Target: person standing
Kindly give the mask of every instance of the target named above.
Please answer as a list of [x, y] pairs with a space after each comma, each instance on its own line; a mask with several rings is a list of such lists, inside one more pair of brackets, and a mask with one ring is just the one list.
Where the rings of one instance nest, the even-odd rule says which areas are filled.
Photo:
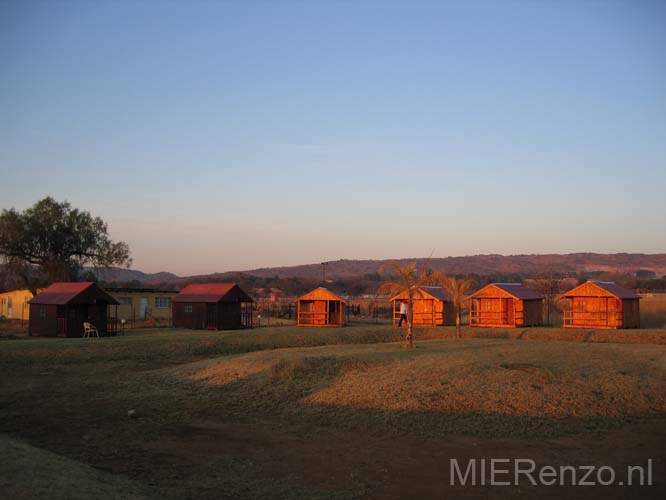
[[400, 305], [400, 316], [398, 324], [398, 328], [402, 326], [403, 321], [407, 322], [407, 303], [406, 301], [402, 301]]

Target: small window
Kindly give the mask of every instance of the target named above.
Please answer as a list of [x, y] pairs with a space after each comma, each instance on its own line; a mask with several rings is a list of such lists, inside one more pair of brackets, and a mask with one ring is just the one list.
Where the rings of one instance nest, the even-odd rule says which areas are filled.
[[155, 297], [155, 308], [160, 309], [166, 309], [170, 307], [171, 302], [171, 298], [169, 297]]
[[39, 309], [39, 318], [41, 319], [45, 319], [46, 317], [46, 308], [45, 306], [41, 306]]
[[187, 313], [192, 313], [192, 305], [190, 304], [188, 304], [184, 306], [184, 312]]
[[132, 303], [132, 297], [119, 297], [118, 300], [121, 305], [131, 305]]

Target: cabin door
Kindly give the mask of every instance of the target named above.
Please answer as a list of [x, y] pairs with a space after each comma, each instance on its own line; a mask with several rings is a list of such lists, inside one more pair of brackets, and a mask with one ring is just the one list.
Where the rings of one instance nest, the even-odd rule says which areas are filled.
[[12, 319], [12, 315], [13, 303], [12, 296], [8, 296], [7, 303], [8, 304], [7, 309], [7, 317], [8, 319]]
[[207, 318], [206, 316], [207, 323], [206, 325], [207, 329], [218, 329], [217, 312], [217, 304], [207, 304]]
[[336, 301], [328, 301], [327, 322], [326, 324], [340, 324], [340, 303]]
[[140, 300], [140, 307], [139, 309], [140, 319], [145, 320], [147, 315], [148, 303], [148, 298], [146, 297], [141, 297]]
[[514, 307], [514, 302], [512, 298], [503, 298], [502, 301], [502, 305], [503, 315], [505, 320], [505, 324], [509, 325], [513, 325], [515, 320]]

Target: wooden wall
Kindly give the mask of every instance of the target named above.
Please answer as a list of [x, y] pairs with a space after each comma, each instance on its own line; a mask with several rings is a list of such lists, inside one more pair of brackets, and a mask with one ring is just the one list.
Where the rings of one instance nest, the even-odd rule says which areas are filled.
[[[173, 319], [173, 326], [177, 328], [194, 329], [206, 329], [207, 320], [206, 316], [207, 312], [206, 303], [192, 303], [177, 302], [172, 303]], [[192, 312], [185, 312], [186, 306], [192, 306]]]
[[334, 300], [299, 300], [297, 306], [297, 326], [337, 327], [345, 325], [345, 305], [343, 302]]
[[[240, 329], [244, 327], [241, 320], [241, 303], [237, 302], [231, 303], [227, 302], [209, 303], [194, 303], [172, 302], [173, 318], [173, 325], [176, 328], [197, 329], [229, 330]], [[192, 306], [192, 312], [185, 312], [186, 306]]]
[[[455, 325], [455, 309], [451, 303], [429, 298], [413, 298], [413, 326], [434, 326]], [[401, 300], [393, 300], [393, 307], [394, 312], [393, 319], [394, 327], [398, 324], [400, 316], [399, 312]]]
[[[30, 304], [29, 335], [36, 336], [54, 336], [81, 337], [83, 333], [83, 322], [90, 322], [95, 326], [100, 334], [105, 334], [107, 330], [107, 317], [108, 307], [106, 303], [96, 304], [47, 305], [35, 304]], [[46, 314], [45, 318], [40, 317], [40, 308], [45, 308]]]
[[[29, 317], [29, 335], [34, 336], [57, 336], [57, 329], [58, 305], [50, 305], [30, 304]], [[40, 316], [40, 311], [45, 310], [46, 317], [42, 318]]]
[[543, 324], [543, 306], [541, 300], [531, 300], [527, 301], [518, 299], [512, 297], [496, 296], [498, 297], [480, 297], [472, 300], [472, 306], [473, 310], [470, 315], [470, 326], [491, 327], [511, 327], [538, 326]]
[[639, 299], [621, 299], [611, 296], [606, 297], [594, 296], [574, 296], [567, 299], [566, 307], [564, 315], [564, 328], [636, 328], [640, 327]]

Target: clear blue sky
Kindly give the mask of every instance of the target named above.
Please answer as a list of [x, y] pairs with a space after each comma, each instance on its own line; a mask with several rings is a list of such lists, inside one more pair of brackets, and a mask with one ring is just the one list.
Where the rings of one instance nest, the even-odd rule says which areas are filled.
[[316, 262], [345, 258], [387, 258], [491, 253], [612, 252], [666, 253], [666, 3], [645, 1], [524, 1], [396, 2], [250, 2], [57, 2], [0, 2], [0, 207], [24, 209], [48, 194], [107, 219], [113, 237], [129, 242], [138, 270], [166, 270], [186, 274]]

